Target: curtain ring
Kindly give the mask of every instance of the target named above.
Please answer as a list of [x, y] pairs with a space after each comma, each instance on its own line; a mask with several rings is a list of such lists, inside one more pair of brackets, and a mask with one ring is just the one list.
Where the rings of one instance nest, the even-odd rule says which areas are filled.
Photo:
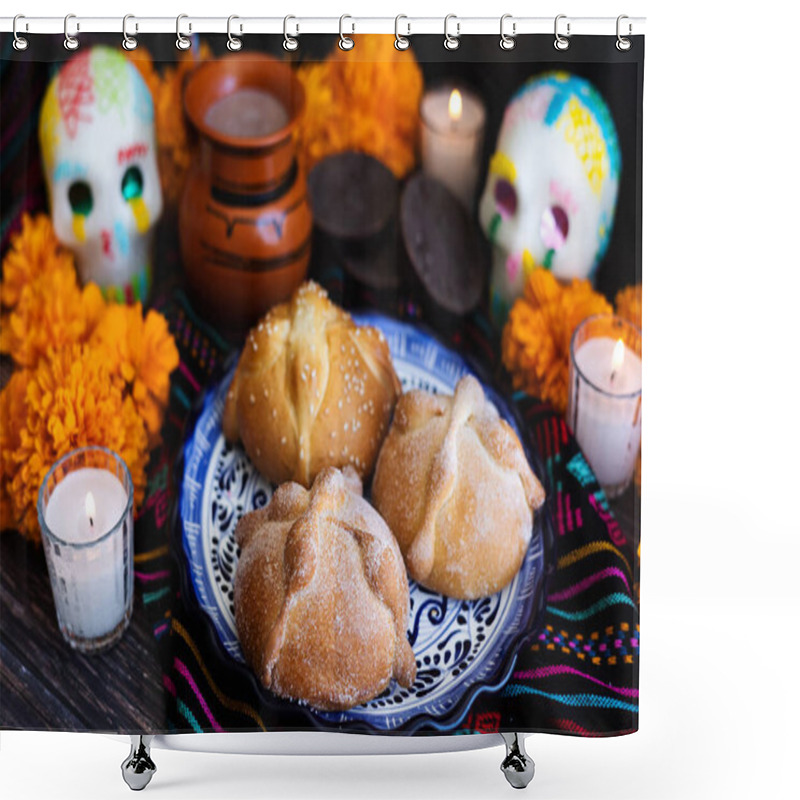
[[562, 51], [569, 49], [570, 43], [569, 38], [571, 34], [571, 25], [569, 21], [567, 21], [566, 28], [566, 36], [562, 36], [559, 32], [559, 21], [562, 19], [567, 19], [567, 15], [560, 14], [555, 17], [554, 28], [554, 33], [555, 37], [554, 44], [555, 49]]
[[[616, 29], [617, 40], [616, 43], [616, 47], [619, 51], [626, 52], [631, 49], [632, 43], [630, 39], [621, 35], [621, 22], [630, 18], [626, 15], [621, 15], [617, 18]], [[630, 22], [628, 22], [628, 35], [632, 35], [632, 26]]]
[[[345, 14], [340, 17], [339, 26], [339, 33], [340, 37], [339, 46], [342, 51], [350, 51], [354, 46], [354, 42], [352, 38], [344, 35], [343, 30], [343, 25], [345, 20], [352, 20], [352, 16]], [[351, 33], [355, 31], [355, 25], [353, 22]]]
[[[63, 44], [65, 49], [69, 51], [74, 51], [78, 49], [79, 45], [78, 39], [69, 34], [69, 20], [77, 18], [75, 14], [67, 14], [64, 19], [64, 40]], [[80, 31], [79, 23], [76, 23], [76, 33]]]
[[[191, 47], [191, 40], [182, 34], [181, 29], [181, 19], [188, 19], [188, 14], [179, 14], [176, 19], [176, 47], [178, 50], [185, 51]], [[191, 23], [189, 23], [189, 32], [191, 35]]]
[[[239, 51], [242, 47], [242, 40], [239, 38], [232, 35], [231, 29], [232, 21], [240, 18], [235, 15], [228, 16], [227, 29], [227, 34], [228, 38], [227, 47], [230, 51], [234, 52]], [[240, 22], [240, 35], [243, 31], [243, 27]]]
[[[122, 32], [123, 36], [122, 43], [122, 47], [127, 51], [132, 51], [138, 46], [138, 42], [136, 38], [128, 35], [127, 30], [127, 24], [129, 19], [135, 19], [134, 15], [130, 14], [126, 14], [123, 18], [122, 27]], [[138, 23], [135, 23], [134, 29], [138, 34]]]
[[399, 32], [399, 23], [401, 19], [409, 19], [406, 15], [402, 14], [395, 17], [395, 41], [394, 46], [399, 51], [403, 51], [409, 48], [410, 42], [407, 37], [411, 35], [410, 23], [406, 23], [408, 28], [406, 36], [401, 36]]
[[[459, 48], [460, 44], [459, 35], [460, 37], [460, 22], [455, 14], [449, 14], [445, 17], [444, 26], [444, 33], [445, 37], [443, 42], [445, 49], [453, 51]], [[456, 32], [455, 36], [451, 35], [448, 30], [448, 24], [451, 19], [456, 19]]]
[[[13, 45], [14, 49], [20, 52], [24, 51], [28, 48], [29, 44], [28, 40], [24, 37], [20, 36], [17, 29], [18, 20], [27, 18], [23, 15], [19, 14], [13, 17]], [[25, 30], [28, 31], [28, 23], [25, 23]]]
[[[513, 19], [513, 15], [509, 14], [503, 14], [500, 20], [500, 48], [506, 51], [514, 49], [516, 42], [516, 23]], [[505, 34], [504, 27], [506, 19], [512, 19], [512, 30], [511, 35]]]
[[[297, 38], [290, 36], [288, 32], [288, 24], [290, 20], [296, 20], [296, 16], [288, 15], [284, 18], [283, 29], [284, 38], [283, 47], [286, 51], [292, 52], [298, 49], [299, 43]], [[296, 27], [295, 36], [299, 35], [299, 23]]]

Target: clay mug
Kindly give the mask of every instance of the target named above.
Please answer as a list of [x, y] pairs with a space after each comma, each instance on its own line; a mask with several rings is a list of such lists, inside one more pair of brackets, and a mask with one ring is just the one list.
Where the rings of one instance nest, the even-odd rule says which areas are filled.
[[[201, 312], [223, 327], [234, 330], [248, 327], [271, 306], [287, 299], [305, 277], [310, 257], [312, 219], [307, 197], [306, 180], [297, 164], [295, 131], [304, 110], [304, 90], [288, 64], [262, 54], [238, 54], [202, 64], [189, 76], [184, 93], [184, 109], [197, 134], [197, 147], [179, 208], [179, 231], [182, 260], [190, 291]], [[217, 102], [243, 89], [248, 98], [255, 93], [269, 93], [283, 105], [281, 127], [258, 135], [237, 135], [235, 114], [218, 125], [210, 124], [209, 111]]]

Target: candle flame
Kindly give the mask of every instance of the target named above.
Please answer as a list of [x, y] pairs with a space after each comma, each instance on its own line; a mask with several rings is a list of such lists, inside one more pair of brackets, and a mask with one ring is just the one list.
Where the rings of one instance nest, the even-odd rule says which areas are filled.
[[93, 525], [93, 519], [96, 513], [96, 509], [95, 500], [93, 495], [91, 491], [88, 491], [85, 500], [85, 507], [86, 513], [91, 525]]
[[451, 93], [448, 108], [449, 115], [451, 120], [460, 120], [462, 115], [463, 107], [461, 92], [457, 89], [454, 89]]
[[613, 352], [612, 359], [612, 374], [616, 373], [622, 366], [624, 362], [625, 350], [625, 346], [622, 339], [618, 339]]

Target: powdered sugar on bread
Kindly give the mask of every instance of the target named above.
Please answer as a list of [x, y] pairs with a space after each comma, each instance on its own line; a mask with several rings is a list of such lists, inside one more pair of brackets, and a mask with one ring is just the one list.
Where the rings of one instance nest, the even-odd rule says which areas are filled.
[[399, 541], [410, 576], [426, 587], [459, 599], [470, 599], [494, 593], [508, 584], [520, 568], [532, 533], [533, 513], [544, 501], [544, 491], [526, 461], [521, 444], [512, 429], [498, 415], [476, 379], [468, 375], [460, 380], [453, 396], [434, 395], [421, 391], [408, 392], [398, 402], [394, 420], [378, 459], [371, 498]]
[[355, 471], [324, 468], [309, 491], [292, 482], [278, 487], [268, 507], [242, 517], [235, 533], [242, 550], [235, 581], [234, 601], [238, 632], [245, 657], [266, 687], [280, 695], [304, 701], [317, 708], [334, 711], [349, 708], [379, 695], [393, 677], [406, 687], [412, 684], [416, 673], [414, 656], [406, 637], [409, 608], [408, 583], [398, 545], [382, 518], [361, 496], [361, 483]]

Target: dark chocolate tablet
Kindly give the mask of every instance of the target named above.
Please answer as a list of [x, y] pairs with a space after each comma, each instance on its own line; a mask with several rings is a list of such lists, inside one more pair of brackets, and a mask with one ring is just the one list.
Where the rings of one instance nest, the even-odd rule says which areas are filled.
[[386, 227], [396, 210], [398, 193], [397, 182], [391, 171], [375, 158], [358, 152], [346, 151], [323, 159], [311, 171], [308, 178], [309, 196], [315, 225], [329, 235], [338, 239], [359, 239], [377, 235]]
[[411, 266], [431, 299], [446, 311], [458, 315], [468, 313], [479, 303], [489, 268], [488, 252], [477, 226], [453, 194], [439, 182], [419, 172], [406, 185], [401, 202], [401, 221], [402, 235]]

